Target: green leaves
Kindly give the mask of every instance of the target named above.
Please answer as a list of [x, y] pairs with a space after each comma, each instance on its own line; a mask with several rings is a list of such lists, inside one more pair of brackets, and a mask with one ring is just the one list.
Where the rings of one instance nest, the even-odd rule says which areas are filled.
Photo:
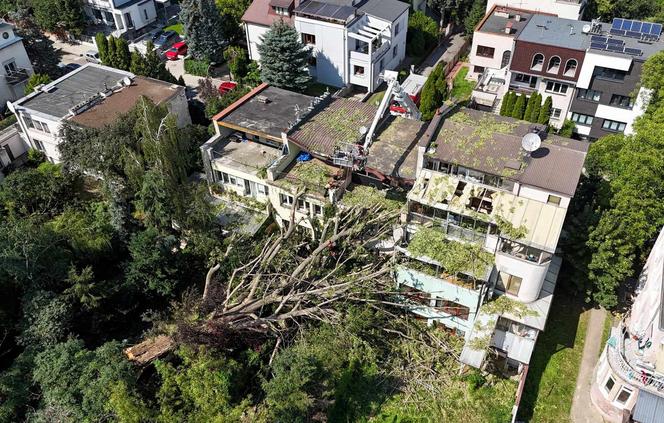
[[263, 81], [277, 87], [299, 91], [303, 91], [312, 79], [308, 71], [307, 64], [310, 54], [309, 49], [304, 46], [300, 40], [300, 36], [295, 28], [281, 21], [276, 21], [264, 35], [258, 48], [260, 54], [261, 76]]

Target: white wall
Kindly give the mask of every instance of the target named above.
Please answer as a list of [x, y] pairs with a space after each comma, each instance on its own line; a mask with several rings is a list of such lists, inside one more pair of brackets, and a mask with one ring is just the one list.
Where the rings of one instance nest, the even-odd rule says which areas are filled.
[[[480, 74], [474, 72], [474, 66], [480, 66], [493, 69], [501, 69], [502, 56], [505, 51], [513, 51], [514, 41], [512, 36], [491, 33], [475, 32], [473, 36], [473, 42], [469, 56], [469, 60], [471, 65], [469, 72], [468, 77], [476, 80]], [[482, 57], [477, 55], [477, 47], [480, 46], [492, 47], [495, 49], [493, 58]]]
[[177, 125], [180, 129], [192, 123], [189, 111], [188, 104], [186, 97], [185, 89], [181, 89], [177, 95], [170, 99], [167, 105], [168, 111], [176, 116], [177, 120]]
[[494, 5], [498, 5], [507, 6], [529, 10], [555, 14], [562, 18], [577, 20], [581, 18], [582, 10], [586, 0], [584, 0], [578, 4], [566, 1], [546, 0], [487, 0], [487, 12], [491, 10]]
[[[134, 29], [138, 30], [155, 21], [157, 16], [154, 0], [150, 0], [142, 4], [138, 3], [133, 5], [125, 9], [122, 9], [123, 17], [125, 19], [125, 14], [129, 12], [133, 21]], [[126, 20], [125, 23], [126, 26]]]
[[261, 43], [261, 38], [269, 29], [269, 27], [250, 23], [244, 23], [248, 46], [249, 59], [257, 61], [261, 60], [260, 59], [260, 55], [258, 51], [258, 47]]
[[559, 207], [564, 208], [568, 208], [570, 200], [570, 198], [559, 193], [552, 192], [533, 187], [523, 185], [519, 185], [518, 189], [516, 194], [520, 197], [522, 197], [538, 201], [543, 203], [547, 203], [549, 195], [554, 195], [560, 197], [561, 199]]
[[[542, 96], [543, 103], [549, 95], [552, 99], [552, 108], [561, 109], [560, 119], [551, 119], [551, 125], [557, 128], [561, 127], [567, 114], [569, 111], [570, 106], [575, 94], [575, 86], [573, 83], [551, 80], [550, 80], [545, 77], [539, 79], [538, 84], [537, 82], [538, 91]], [[546, 91], [547, 82], [551, 81], [563, 83], [568, 86], [567, 93], [562, 94]]]
[[576, 86], [579, 88], [587, 89], [589, 86], [593, 76], [594, 68], [598, 66], [625, 71], [629, 71], [632, 64], [632, 59], [628, 57], [609, 56], [600, 54], [593, 53], [592, 51], [587, 51], [585, 56]]
[[317, 60], [316, 71], [318, 81], [322, 83], [339, 87], [344, 86], [347, 80], [346, 68], [348, 63], [347, 58], [347, 49], [348, 41], [345, 34], [346, 28], [340, 25], [296, 16], [294, 20], [295, 26], [299, 34], [305, 33], [314, 35], [316, 39], [316, 43], [313, 50]]
[[652, 91], [641, 87], [635, 99], [634, 105], [632, 109], [628, 109], [600, 104], [597, 108], [595, 115], [595, 119], [607, 119], [626, 123], [626, 127], [624, 133], [628, 135], [633, 133], [633, 126], [635, 119], [641, 116], [646, 110]]
[[[540, 264], [532, 263], [511, 256], [503, 253], [497, 253], [495, 259], [496, 268], [501, 272], [520, 277], [522, 278], [518, 296], [512, 297], [526, 303], [535, 301], [539, 295], [545, 279], [548, 269], [548, 263], [539, 265]], [[505, 295], [512, 296], [506, 293]]]
[[4, 108], [7, 101], [13, 101], [24, 96], [24, 89], [27, 81], [13, 85], [8, 84], [5, 79], [6, 74], [4, 65], [10, 62], [15, 62], [17, 68], [27, 69], [29, 74], [33, 73], [32, 65], [24, 47], [22, 42], [15, 42], [12, 44], [9, 43], [16, 38], [11, 28], [5, 27], [2, 32], [7, 32], [11, 35], [4, 44], [0, 38], [0, 66], [0, 94], [0, 108]]

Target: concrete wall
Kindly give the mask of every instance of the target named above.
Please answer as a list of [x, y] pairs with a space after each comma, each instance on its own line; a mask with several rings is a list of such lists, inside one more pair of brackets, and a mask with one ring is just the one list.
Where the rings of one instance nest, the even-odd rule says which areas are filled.
[[313, 47], [313, 53], [317, 59], [316, 68], [317, 80], [322, 83], [338, 87], [345, 85], [347, 78], [346, 68], [348, 63], [347, 59], [348, 51], [348, 41], [345, 34], [345, 27], [341, 25], [296, 16], [294, 21], [297, 31], [301, 34], [305, 33], [314, 35], [316, 43]]
[[538, 297], [544, 282], [548, 269], [548, 263], [542, 264], [538, 264], [519, 259], [504, 253], [497, 253], [495, 259], [495, 264], [498, 271], [522, 278], [520, 288], [517, 296], [513, 296], [509, 294], [504, 294], [527, 303], [535, 301]]
[[548, 201], [549, 195], [554, 195], [560, 197], [561, 199], [559, 207], [567, 209], [570, 201], [570, 197], [565, 196], [559, 193], [551, 192], [547, 191], [537, 188], [517, 184], [516, 194], [521, 197], [531, 199], [545, 203], [549, 202]]
[[578, 4], [571, 1], [543, 0], [488, 0], [486, 12], [488, 13], [493, 7], [495, 5], [507, 6], [546, 13], [551, 13], [563, 18], [577, 20], [581, 18], [587, 0], [581, 0]]

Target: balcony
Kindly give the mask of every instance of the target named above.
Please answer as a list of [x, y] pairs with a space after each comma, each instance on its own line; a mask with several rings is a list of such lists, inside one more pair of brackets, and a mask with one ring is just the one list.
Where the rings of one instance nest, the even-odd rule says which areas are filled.
[[13, 85], [19, 84], [27, 80], [30, 76], [29, 71], [24, 68], [17, 68], [17, 70], [9, 71], [5, 77], [8, 84]]
[[664, 375], [654, 370], [642, 365], [638, 364], [636, 358], [627, 358], [634, 354], [630, 349], [630, 345], [625, 345], [625, 331], [624, 322], [621, 322], [618, 328], [613, 328], [611, 337], [607, 343], [607, 360], [612, 370], [619, 375], [624, 380], [640, 389], [644, 389], [660, 396], [664, 393]]

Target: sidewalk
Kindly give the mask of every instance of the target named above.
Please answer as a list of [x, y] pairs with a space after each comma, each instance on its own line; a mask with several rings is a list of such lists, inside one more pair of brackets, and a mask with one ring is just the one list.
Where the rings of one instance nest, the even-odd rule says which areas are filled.
[[590, 388], [595, 366], [596, 365], [600, 354], [600, 350], [603, 346], [602, 341], [602, 336], [606, 311], [600, 308], [591, 310], [586, 334], [582, 359], [577, 379], [576, 387], [571, 410], [571, 420], [575, 423], [602, 423], [603, 419], [592, 404], [590, 397]]

